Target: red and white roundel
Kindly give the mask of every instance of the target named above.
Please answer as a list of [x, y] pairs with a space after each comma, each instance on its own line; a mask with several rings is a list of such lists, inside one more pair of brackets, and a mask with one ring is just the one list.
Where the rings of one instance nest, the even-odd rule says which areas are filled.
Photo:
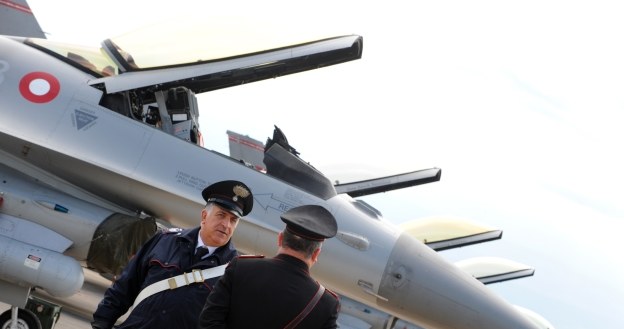
[[57, 78], [56, 78], [50, 74], [43, 72], [33, 72], [25, 75], [21, 80], [19, 84], [19, 89], [22, 96], [28, 100], [35, 103], [46, 103], [52, 101], [58, 94], [60, 90], [60, 84]]

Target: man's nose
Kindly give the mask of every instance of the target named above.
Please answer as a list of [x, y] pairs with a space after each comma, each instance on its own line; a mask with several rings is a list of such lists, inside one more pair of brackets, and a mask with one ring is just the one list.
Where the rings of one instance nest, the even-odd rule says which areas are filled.
[[228, 218], [223, 221], [225, 223], [223, 223], [228, 229], [233, 227], [234, 226], [233, 221], [229, 218]]

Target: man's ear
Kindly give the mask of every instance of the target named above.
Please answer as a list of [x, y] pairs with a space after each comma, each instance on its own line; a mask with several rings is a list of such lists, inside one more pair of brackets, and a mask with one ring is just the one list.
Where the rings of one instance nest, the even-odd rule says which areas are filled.
[[279, 232], [278, 235], [277, 240], [279, 248], [280, 247], [282, 247], [283, 237], [283, 232]]
[[316, 249], [312, 254], [311, 260], [315, 263], [316, 263], [321, 252], [321, 248], [320, 247]]

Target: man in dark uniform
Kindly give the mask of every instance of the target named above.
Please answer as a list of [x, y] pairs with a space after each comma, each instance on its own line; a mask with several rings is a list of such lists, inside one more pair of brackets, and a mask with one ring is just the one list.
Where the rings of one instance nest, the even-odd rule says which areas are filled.
[[230, 239], [240, 219], [251, 211], [253, 206], [253, 196], [246, 184], [236, 181], [222, 181], [209, 186], [201, 192], [207, 205], [201, 210], [201, 226], [186, 230], [174, 229], [157, 234], [145, 243], [125, 267], [121, 275], [106, 292], [93, 315], [92, 328], [107, 329], [112, 328], [118, 319], [132, 306], [132, 310], [127, 319], [117, 328], [196, 328], [198, 316], [213, 286], [225, 269], [225, 264], [238, 255]]
[[225, 273], [217, 283], [214, 290], [209, 296], [199, 318], [199, 329], [219, 328], [238, 329], [259, 328], [266, 329], [299, 328], [337, 328], [336, 322], [340, 307], [338, 296], [325, 288], [310, 276], [309, 270], [317, 262], [324, 239], [336, 236], [337, 224], [331, 213], [321, 206], [313, 205], [306, 205], [293, 208], [281, 215], [281, 219], [286, 223], [286, 228], [278, 234], [278, 254], [272, 258], [240, 256], [231, 261], [227, 267]]

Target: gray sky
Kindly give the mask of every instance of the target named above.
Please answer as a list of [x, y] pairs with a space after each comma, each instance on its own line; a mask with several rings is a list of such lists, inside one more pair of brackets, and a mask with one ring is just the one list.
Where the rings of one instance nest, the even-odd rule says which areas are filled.
[[500, 256], [535, 267], [534, 277], [489, 286], [508, 301], [542, 315], [558, 329], [624, 328], [624, 265], [619, 251], [624, 250], [620, 232], [624, 221], [624, 160], [620, 145], [624, 139], [624, 19], [615, 1], [389, 1], [370, 3], [320, 0], [300, 6], [286, 1], [230, 1], [226, 4], [203, 1], [105, 1], [106, 8], [75, 0], [28, 0], [48, 38], [97, 44], [103, 39], [159, 19], [192, 13], [206, 20], [213, 14], [246, 12], [276, 16], [303, 12], [320, 26], [338, 22], [364, 37], [364, 54], [362, 60], [300, 74], [199, 95], [201, 129], [207, 147], [228, 154], [226, 129], [264, 141], [272, 135], [273, 125], [280, 127], [301, 157], [334, 179], [366, 178], [434, 167], [443, 168], [440, 182], [363, 198], [396, 224], [428, 217], [461, 217], [504, 230], [501, 240], [441, 253], [451, 261], [478, 256]]

